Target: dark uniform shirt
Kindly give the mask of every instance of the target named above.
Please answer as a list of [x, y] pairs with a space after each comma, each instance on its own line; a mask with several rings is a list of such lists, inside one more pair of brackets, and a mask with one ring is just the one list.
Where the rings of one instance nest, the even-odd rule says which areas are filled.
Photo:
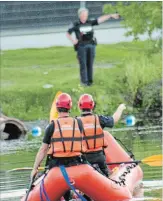
[[93, 26], [98, 25], [98, 20], [96, 19], [94, 20], [88, 20], [84, 23], [80, 22], [80, 21], [73, 23], [71, 27], [68, 29], [68, 33], [71, 34], [74, 32], [76, 36], [76, 38], [80, 41], [78, 42], [88, 41], [92, 41], [94, 37], [94, 35]]
[[[111, 128], [114, 126], [114, 122], [113, 117], [109, 116], [107, 116], [99, 115], [98, 118], [99, 116], [99, 121], [102, 128], [108, 127]], [[55, 128], [55, 126], [53, 122], [52, 122], [46, 127], [45, 132], [45, 134], [43, 139], [43, 143], [50, 144], [51, 138]], [[82, 132], [82, 125], [79, 124], [79, 128]], [[83, 114], [85, 115], [81, 115], [84, 116], [89, 115], [91, 114]]]

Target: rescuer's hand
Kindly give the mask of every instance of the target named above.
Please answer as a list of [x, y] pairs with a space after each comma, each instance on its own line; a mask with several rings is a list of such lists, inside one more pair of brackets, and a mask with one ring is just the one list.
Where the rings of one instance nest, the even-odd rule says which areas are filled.
[[74, 45], [78, 44], [78, 40], [77, 39], [73, 41], [73, 43]]
[[126, 109], [126, 105], [124, 104], [120, 104], [118, 108], [119, 109], [122, 111]]
[[35, 177], [38, 172], [38, 170], [37, 169], [33, 169], [31, 173], [31, 180]]

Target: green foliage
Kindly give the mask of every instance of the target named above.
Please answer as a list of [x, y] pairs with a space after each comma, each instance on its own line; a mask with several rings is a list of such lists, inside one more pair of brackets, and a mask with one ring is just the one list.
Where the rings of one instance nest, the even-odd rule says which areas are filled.
[[[90, 87], [84, 87], [80, 86], [79, 75], [79, 69], [75, 67], [71, 67], [74, 61], [76, 63], [75, 58], [64, 57], [62, 60], [62, 66], [57, 56], [61, 56], [61, 48], [60, 47], [52, 61], [48, 60], [50, 52], [56, 48], [39, 49], [28, 51], [24, 50], [6, 51], [1, 55], [2, 59], [1, 74], [1, 104], [2, 110], [6, 115], [24, 120], [49, 119], [49, 113], [52, 102], [56, 92], [60, 90], [64, 92], [70, 93], [73, 99], [73, 108], [71, 112], [73, 116], [79, 115], [77, 104], [79, 96], [84, 93], [91, 93], [94, 97], [97, 103], [95, 111], [100, 114], [112, 115], [120, 103], [124, 102], [128, 105], [132, 102], [137, 88], [145, 89], [145, 86], [161, 79], [161, 54], [154, 54], [150, 57], [147, 57], [146, 52], [149, 46], [149, 41], [126, 43], [121, 43], [113, 45], [101, 45], [97, 47], [97, 55], [94, 73], [94, 85]], [[155, 91], [150, 91], [146, 104], [147, 106], [151, 98]], [[23, 56], [13, 60], [13, 55], [19, 55], [21, 52]], [[65, 47], [62, 51], [62, 54], [65, 55], [69, 49]], [[51, 84], [53, 88], [44, 88], [44, 84]], [[42, 61], [37, 57], [38, 53], [44, 56]], [[32, 61], [34, 65], [41, 62], [41, 66], [33, 68]], [[25, 59], [32, 54], [33, 61]], [[125, 95], [130, 94], [129, 99], [125, 101]], [[112, 64], [112, 68], [108, 67], [108, 64]], [[147, 94], [148, 89], [142, 93]], [[71, 61], [71, 65], [66, 65]], [[56, 65], [52, 66], [54, 62]]]
[[161, 79], [162, 65], [161, 67], [162, 62], [160, 58], [161, 58], [161, 54], [158, 54], [154, 55], [150, 58], [145, 55], [141, 54], [140, 55], [135, 57], [131, 57], [130, 59], [125, 60], [124, 64], [123, 62], [124, 68], [124, 76], [122, 76], [122, 81], [120, 82], [124, 83], [126, 94], [129, 94], [129, 99], [128, 97], [129, 102], [133, 103], [138, 90], [141, 91], [143, 100], [143, 107], [145, 108], [153, 105], [157, 99], [158, 102], [161, 98]]
[[[78, 66], [75, 53], [72, 48], [73, 47], [49, 47], [51, 48], [35, 49], [25, 49], [15, 50], [3, 51], [3, 55], [1, 55], [1, 66], [7, 68], [20, 68], [18, 67], [25, 68], [30, 67], [33, 72], [35, 73], [40, 67], [43, 68], [47, 69], [47, 67], [51, 69], [58, 68], [56, 69], [63, 68], [76, 67]], [[136, 44], [129, 44], [129, 45], [131, 52], [126, 48], [123, 48], [122, 44], [127, 46], [128, 48], [128, 43], [122, 43], [114, 45], [98, 45], [97, 47], [97, 51], [96, 62], [98, 63], [115, 62], [123, 60], [126, 57], [131, 53], [136, 53], [135, 49], [133, 48], [137, 47], [139, 48], [145, 43], [141, 42], [140, 42]], [[26, 73], [26, 71], [23, 76], [25, 77]]]
[[126, 86], [130, 93], [135, 94], [138, 88], [141, 88], [146, 85], [155, 81], [156, 80], [161, 80], [161, 63], [162, 63], [160, 59], [161, 55], [154, 55], [150, 60], [147, 56], [143, 55], [138, 55], [140, 56], [130, 58], [130, 59], [125, 60], [124, 65], [125, 65], [124, 72], [126, 79]]
[[134, 36], [135, 39], [138, 39], [138, 34], [142, 34], [147, 32], [150, 39], [153, 32], [154, 31], [158, 29], [162, 29], [162, 3], [161, 1], [149, 2], [138, 2], [134, 1], [136, 2], [119, 2], [114, 6], [106, 4], [103, 9], [103, 10], [105, 14], [109, 13], [109, 14], [114, 12], [114, 14], [116, 10], [121, 16], [124, 20], [122, 22], [125, 26], [125, 27], [129, 29], [126, 34], [126, 36], [130, 36], [130, 35]]

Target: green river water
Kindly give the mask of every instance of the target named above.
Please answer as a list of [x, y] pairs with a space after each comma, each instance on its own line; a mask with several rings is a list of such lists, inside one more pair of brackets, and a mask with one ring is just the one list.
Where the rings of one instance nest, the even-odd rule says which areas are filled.
[[[18, 201], [24, 193], [27, 186], [28, 188], [30, 171], [28, 170], [11, 172], [9, 173], [5, 172], [15, 168], [32, 167], [34, 160], [42, 139], [42, 135], [41, 137], [33, 138], [30, 141], [26, 139], [10, 141], [0, 141], [1, 153], [0, 157], [1, 161], [0, 170], [0, 191], [1, 193], [0, 200], [5, 201]], [[151, 128], [140, 132], [131, 130], [115, 131], [111, 131], [112, 134], [123, 141], [128, 149], [132, 150], [137, 160], [141, 160], [146, 157], [149, 156], [162, 153], [162, 134], [160, 129], [155, 128], [155, 130]], [[162, 177], [162, 167], [151, 167], [145, 164], [141, 164], [141, 168], [143, 169], [144, 175], [143, 184], [144, 182], [144, 196], [141, 198], [136, 198], [133, 200], [162, 200], [162, 188], [163, 184]]]

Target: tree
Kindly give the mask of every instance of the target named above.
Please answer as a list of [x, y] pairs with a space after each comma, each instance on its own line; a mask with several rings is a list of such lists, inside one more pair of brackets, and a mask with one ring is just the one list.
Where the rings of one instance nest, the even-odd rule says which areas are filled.
[[113, 13], [118, 12], [123, 19], [122, 23], [124, 24], [127, 29], [130, 29], [126, 32], [126, 36], [130, 36], [130, 35], [134, 36], [134, 39], [138, 39], [138, 35], [141, 34], [148, 33], [149, 39], [151, 39], [151, 34], [152, 36], [153, 31], [158, 30], [158, 29], [162, 31], [162, 2], [160, 1], [161, 2], [155, 1], [157, 2], [118, 2], [117, 4], [113, 5], [109, 4], [105, 4], [103, 10], [105, 14]]

